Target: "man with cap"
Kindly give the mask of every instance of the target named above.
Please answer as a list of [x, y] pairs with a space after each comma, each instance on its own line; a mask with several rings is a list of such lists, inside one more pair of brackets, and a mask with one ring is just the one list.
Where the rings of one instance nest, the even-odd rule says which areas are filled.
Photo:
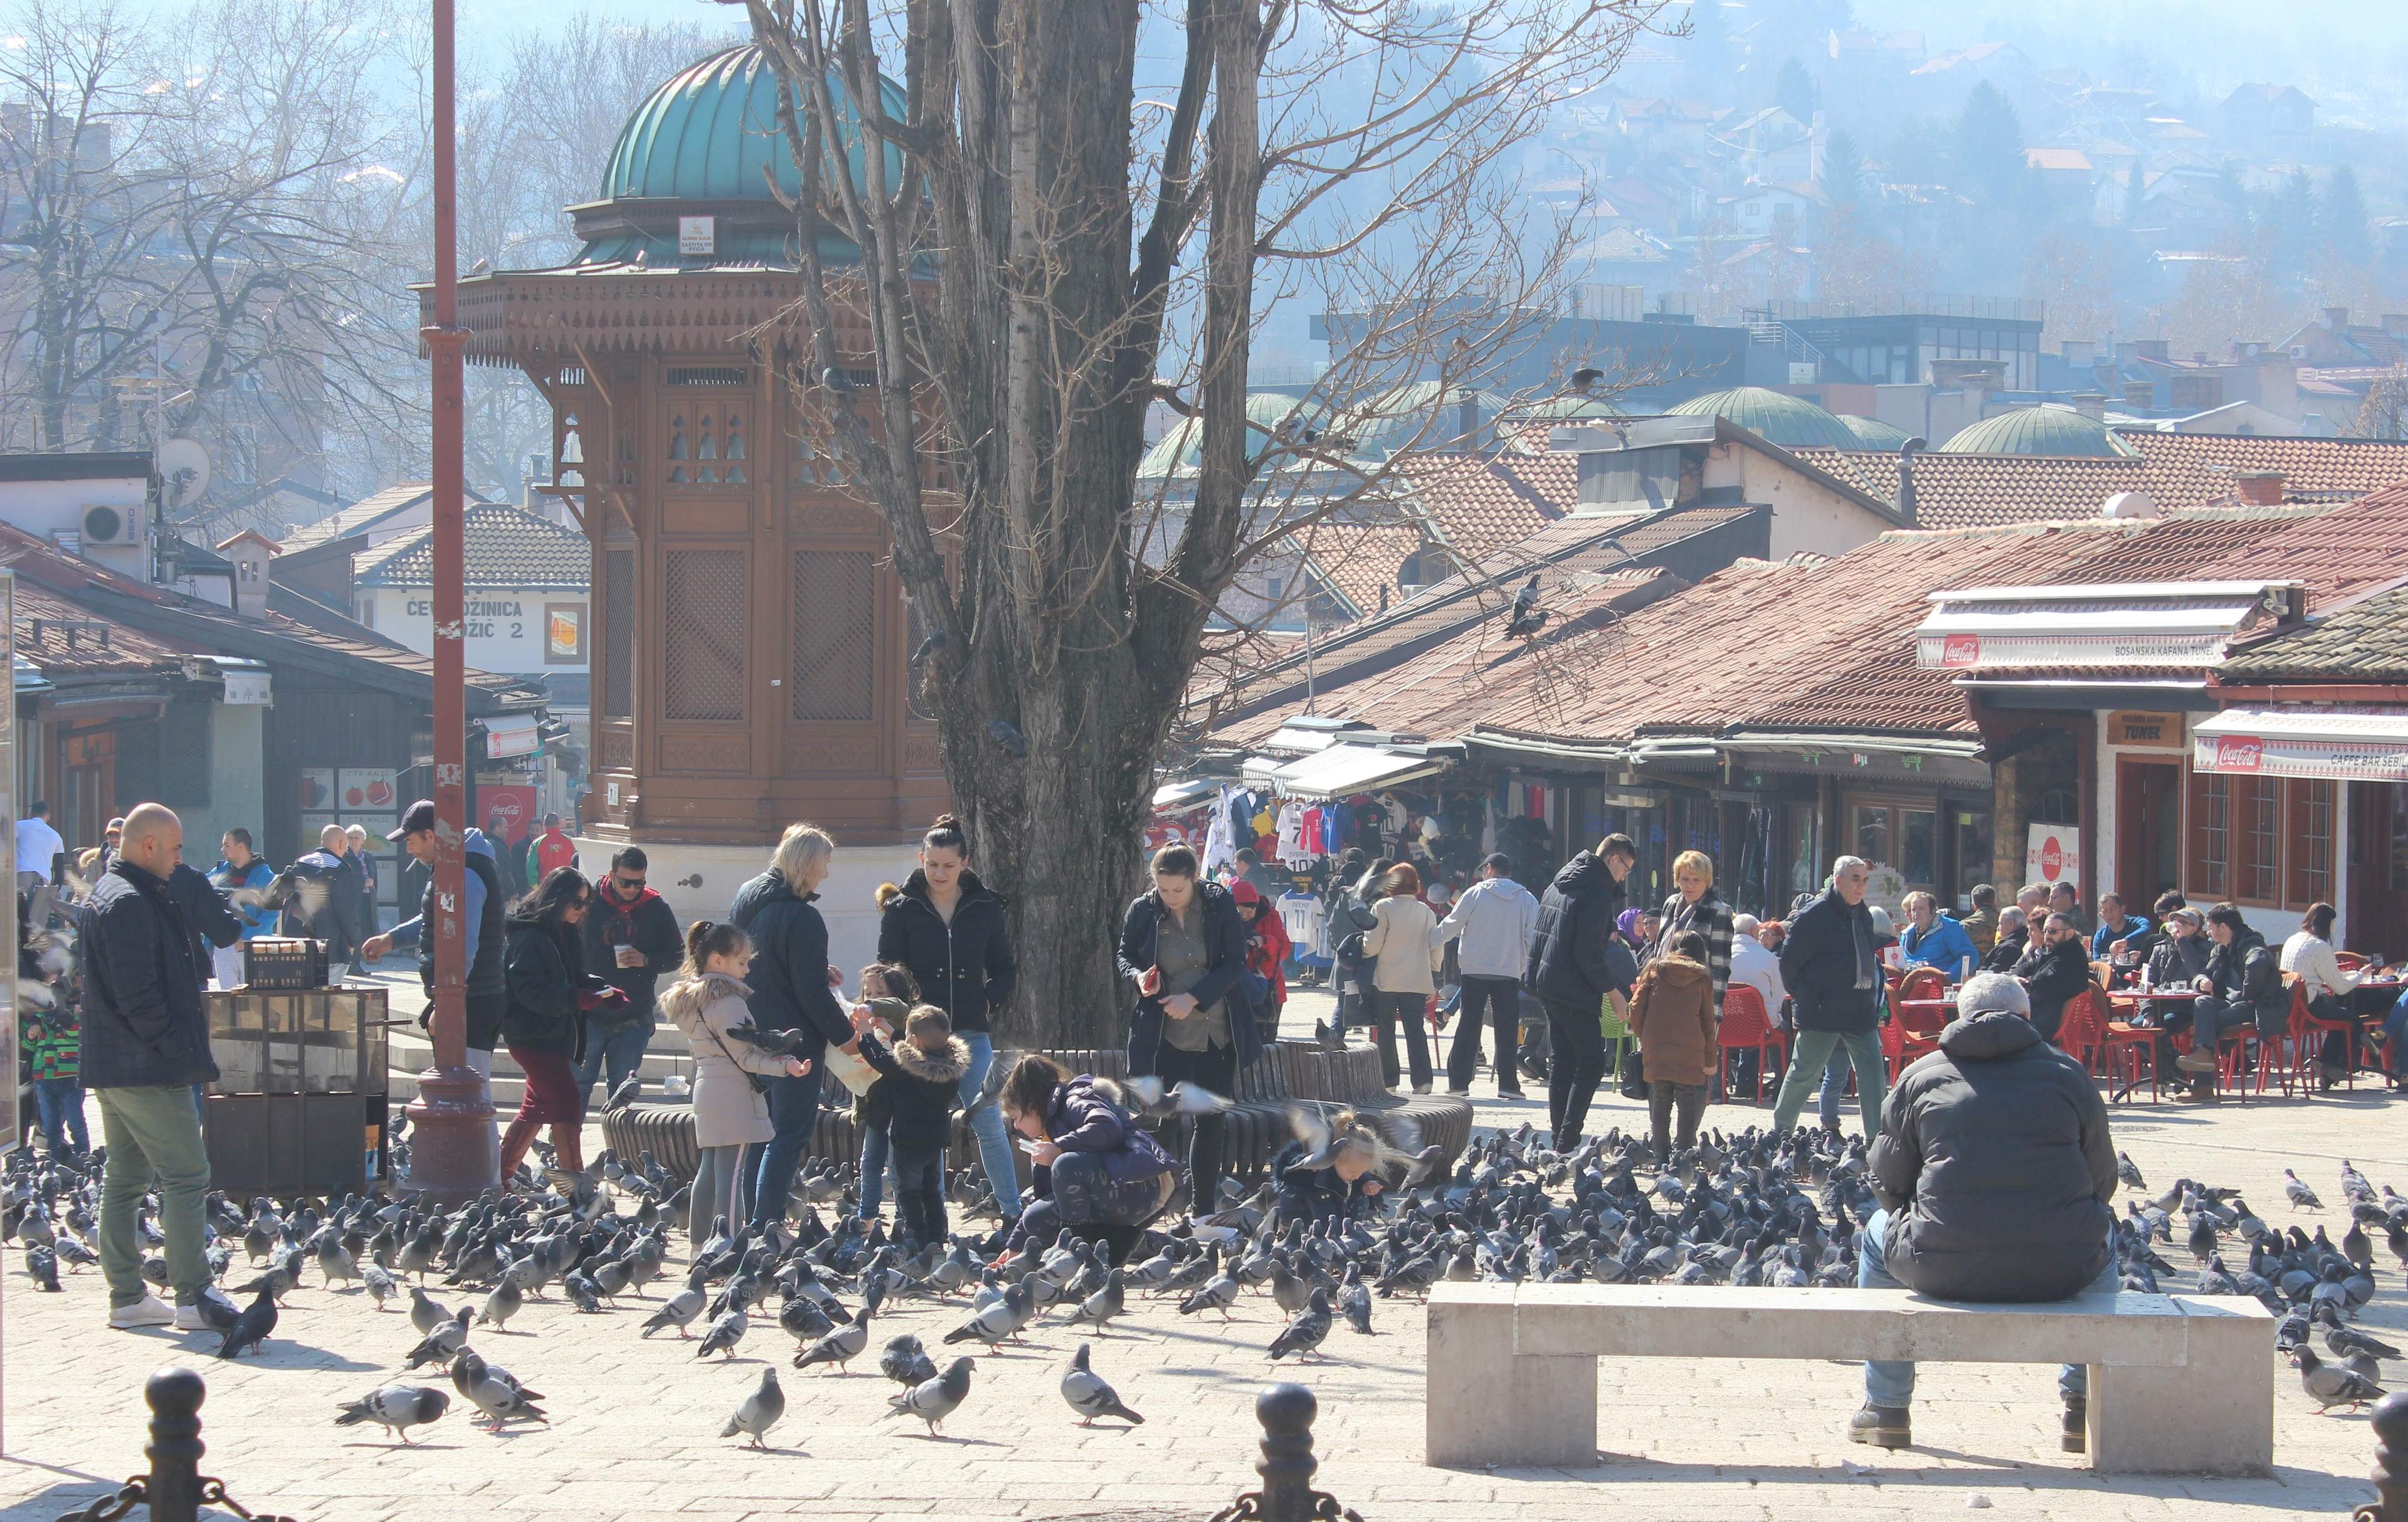
[[[494, 850], [482, 832], [471, 827], [464, 832], [464, 897], [462, 908], [466, 969], [466, 1041], [468, 1065], [488, 1080], [507, 998], [504, 972], [506, 899], [499, 882]], [[419, 915], [366, 940], [362, 953], [373, 961], [397, 947], [417, 947], [421, 981], [430, 1001], [419, 1023], [423, 1028], [431, 1019], [435, 962], [431, 926], [436, 915], [436, 890], [431, 871], [437, 854], [437, 811], [432, 800], [419, 800], [408, 810], [399, 827], [388, 836], [430, 871]]]

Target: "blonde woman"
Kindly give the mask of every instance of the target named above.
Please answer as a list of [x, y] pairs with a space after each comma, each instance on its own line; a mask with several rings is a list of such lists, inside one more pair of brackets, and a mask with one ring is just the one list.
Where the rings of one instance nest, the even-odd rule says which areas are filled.
[[1649, 952], [1649, 960], [1667, 955], [1683, 932], [1695, 932], [1705, 940], [1707, 951], [1705, 964], [1712, 976], [1714, 1009], [1718, 1015], [1729, 979], [1735, 934], [1733, 911], [1714, 891], [1714, 866], [1706, 853], [1691, 850], [1681, 853], [1672, 863], [1675, 892], [1665, 899]]
[[832, 867], [834, 841], [825, 832], [803, 823], [786, 829], [767, 871], [745, 883], [737, 895], [728, 918], [752, 940], [748, 1008], [758, 1029], [798, 1031], [803, 1038], [791, 1054], [812, 1064], [809, 1074], [768, 1079], [773, 1138], [746, 1154], [755, 1168], [752, 1212], [754, 1227], [784, 1218], [794, 1174], [817, 1128], [824, 1052], [831, 1044], [857, 1056], [858, 1045], [848, 1012], [834, 992], [842, 975], [828, 962], [828, 929], [814, 901]]

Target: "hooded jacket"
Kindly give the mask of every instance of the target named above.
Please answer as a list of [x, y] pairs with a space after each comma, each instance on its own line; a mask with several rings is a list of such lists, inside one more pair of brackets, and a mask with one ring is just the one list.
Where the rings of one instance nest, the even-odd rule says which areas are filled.
[[1630, 1002], [1629, 1024], [1640, 1044], [1643, 1072], [1647, 1082], [1696, 1085], [1704, 1084], [1716, 1066], [1718, 1027], [1713, 978], [1707, 966], [1675, 954], [1658, 957], [1639, 976]]
[[112, 862], [82, 908], [80, 954], [84, 977], [81, 1080], [88, 1088], [178, 1086], [217, 1078], [201, 994], [207, 963], [196, 962], [192, 935], [165, 881], [121, 858]]
[[898, 963], [910, 969], [925, 1001], [947, 1012], [954, 1032], [990, 1032], [992, 1012], [1008, 1001], [1017, 984], [1017, 967], [1010, 942], [1004, 901], [966, 868], [960, 875], [960, 896], [949, 924], [930, 900], [924, 871], [915, 869], [881, 914], [877, 955], [882, 962]]
[[2282, 984], [2278, 956], [2257, 930], [2243, 926], [2229, 943], [2214, 944], [2208, 956], [2205, 974], [2210, 980], [2214, 995], [2256, 1024], [2261, 1037], [2271, 1039], [2281, 1031], [2288, 1017], [2290, 997]]
[[[628, 995], [625, 1000], [595, 1012], [609, 1030], [652, 1022], [659, 978], [681, 966], [684, 954], [683, 940], [674, 913], [657, 892], [647, 885], [631, 904], [619, 900], [607, 875], [595, 885], [593, 903], [583, 922], [582, 936], [586, 970]], [[635, 968], [619, 968], [614, 950], [621, 944], [633, 945], [643, 954], [643, 964]]]
[[[1250, 944], [1249, 932], [1227, 888], [1201, 879], [1195, 883], [1207, 951], [1207, 971], [1188, 992], [1203, 1007], [1225, 999], [1236, 1064], [1242, 1070], [1262, 1055], [1261, 1034], [1241, 985]], [[1157, 960], [1157, 932], [1166, 910], [1155, 889], [1138, 896], [1126, 911], [1118, 954], [1119, 971], [1135, 985]], [[1131, 1019], [1128, 1045], [1131, 1076], [1156, 1074], [1168, 1020], [1161, 997], [1140, 994]]]
[[1990, 1012], [1955, 1021], [1941, 1033], [1939, 1049], [1908, 1066], [1887, 1098], [1870, 1161], [1877, 1195], [1894, 1213], [1885, 1248], [1885, 1266], [1907, 1287], [1935, 1298], [1980, 1302], [2037, 1302], [2070, 1298], [2107, 1268], [2117, 1167], [2106, 1110], [2094, 1083], [2073, 1059], [2046, 1043], [2029, 1022], [2011, 1012]]
[[1276, 1205], [1283, 1227], [1298, 1221], [1312, 1228], [1326, 1221], [1351, 1218], [1367, 1213], [1372, 1194], [1364, 1186], [1377, 1176], [1369, 1172], [1350, 1184], [1332, 1168], [1312, 1168], [1302, 1166], [1307, 1152], [1303, 1141], [1291, 1141], [1270, 1158], [1268, 1173], [1274, 1185]]
[[[482, 832], [471, 826], [463, 833], [464, 897], [462, 914], [466, 957], [466, 1045], [472, 1050], [491, 1052], [498, 1041], [507, 996], [504, 964], [507, 949], [506, 896], [493, 844]], [[423, 890], [420, 914], [395, 927], [390, 934], [394, 947], [417, 947], [419, 979], [431, 997], [418, 1022], [423, 1028], [431, 1016], [434, 978], [434, 940], [427, 930], [437, 910], [431, 872]]]
[[1623, 906], [1625, 891], [1600, 855], [1585, 850], [1566, 863], [1541, 895], [1522, 981], [1526, 989], [1548, 1002], [1600, 1011], [1608, 991], [1629, 992], [1637, 977], [1636, 959], [1614, 939], [1615, 920]]
[[828, 983], [828, 932], [815, 903], [818, 894], [796, 895], [775, 868], [745, 883], [737, 895], [728, 918], [750, 936], [755, 951], [751, 967], [751, 1011], [761, 1030], [802, 1030], [810, 1039], [795, 1055], [816, 1062], [829, 1044], [843, 1045], [854, 1040], [850, 1019]]
[[1283, 919], [1268, 897], [1262, 894], [1253, 883], [1242, 879], [1229, 884], [1232, 899], [1242, 910], [1249, 902], [1256, 906], [1255, 915], [1249, 926], [1248, 969], [1263, 983], [1260, 990], [1273, 1011], [1284, 1006], [1287, 997], [1283, 965], [1293, 953], [1293, 943]]
[[1139, 1127], [1126, 1108], [1124, 1094], [1111, 1081], [1082, 1073], [1055, 1086], [1047, 1103], [1043, 1123], [1047, 1136], [1060, 1150], [1100, 1156], [1107, 1177], [1116, 1184], [1158, 1176], [1178, 1164], [1152, 1135]]
[[1526, 969], [1540, 912], [1539, 900], [1511, 877], [1482, 878], [1465, 890], [1437, 927], [1438, 940], [1457, 940], [1457, 965], [1461, 975], [1518, 979]]
[[676, 981], [659, 994], [658, 1007], [685, 1036], [695, 1069], [692, 1102], [696, 1145], [706, 1147], [767, 1142], [774, 1135], [767, 1094], [749, 1082], [748, 1074], [766, 1078], [784, 1075], [782, 1059], [727, 1035], [728, 1028], [752, 1022], [747, 1002], [751, 991], [744, 983], [718, 972]]
[[916, 1161], [941, 1151], [949, 1138], [952, 1115], [959, 1107], [958, 1086], [971, 1061], [968, 1046], [957, 1036], [948, 1036], [943, 1047], [926, 1052], [900, 1033], [891, 1046], [871, 1032], [860, 1038], [860, 1054], [882, 1076], [866, 1096], [867, 1124], [888, 1135], [898, 1158]]
[[584, 996], [609, 986], [581, 970], [573, 927], [552, 927], [537, 919], [513, 914], [509, 920], [504, 970], [508, 997], [501, 1022], [501, 1035], [509, 1047], [567, 1053], [572, 1063], [581, 1061], [585, 1045]]
[[1860, 1034], [1875, 1028], [1885, 979], [1875, 952], [1870, 912], [1862, 903], [1851, 907], [1834, 886], [1827, 888], [1791, 920], [1780, 955], [1781, 972], [1791, 996], [1797, 1030]]

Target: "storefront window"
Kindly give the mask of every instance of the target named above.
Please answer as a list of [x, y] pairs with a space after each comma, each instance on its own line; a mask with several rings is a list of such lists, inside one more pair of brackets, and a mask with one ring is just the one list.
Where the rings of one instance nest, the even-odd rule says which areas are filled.
[[2279, 901], [2281, 833], [2278, 782], [2271, 779], [2233, 779], [2231, 785], [2235, 853], [2234, 895], [2243, 901], [2269, 904]]
[[[1782, 807], [1781, 865], [1785, 874], [1784, 885], [1789, 901], [1799, 894], [1818, 891], [1825, 869], [1819, 836], [1820, 811], [1812, 803], [1794, 803]], [[1777, 915], [1787, 913], [1787, 900], [1767, 908]]]
[[2229, 795], [2229, 780], [2222, 775], [2192, 772], [2189, 806], [2190, 859], [2186, 873], [2186, 884], [2194, 895], [2212, 901], [2228, 896], [2230, 882]]
[[1900, 868], [1909, 883], [1919, 886], [1938, 882], [1936, 861], [1936, 812], [1926, 810], [1903, 810], [1899, 811], [1904, 850]]
[[2333, 838], [2334, 783], [2324, 781], [2293, 781], [2288, 783], [2288, 840], [2290, 855], [2286, 897], [2291, 905], [2301, 906], [2320, 901], [2331, 901], [2333, 890]]
[[1887, 864], [1892, 862], [1889, 817], [1891, 812], [1885, 806], [1859, 805], [1853, 810], [1855, 821], [1855, 854], [1870, 863]]

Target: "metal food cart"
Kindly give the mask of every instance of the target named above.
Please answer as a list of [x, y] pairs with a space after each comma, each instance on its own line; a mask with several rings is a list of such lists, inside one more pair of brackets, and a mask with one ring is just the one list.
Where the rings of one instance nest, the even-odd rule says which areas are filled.
[[383, 987], [247, 988], [205, 993], [213, 1057], [222, 1076], [206, 1089], [204, 1129], [213, 1185], [236, 1194], [274, 1193], [343, 1194], [366, 1189], [387, 1175], [387, 992]]

